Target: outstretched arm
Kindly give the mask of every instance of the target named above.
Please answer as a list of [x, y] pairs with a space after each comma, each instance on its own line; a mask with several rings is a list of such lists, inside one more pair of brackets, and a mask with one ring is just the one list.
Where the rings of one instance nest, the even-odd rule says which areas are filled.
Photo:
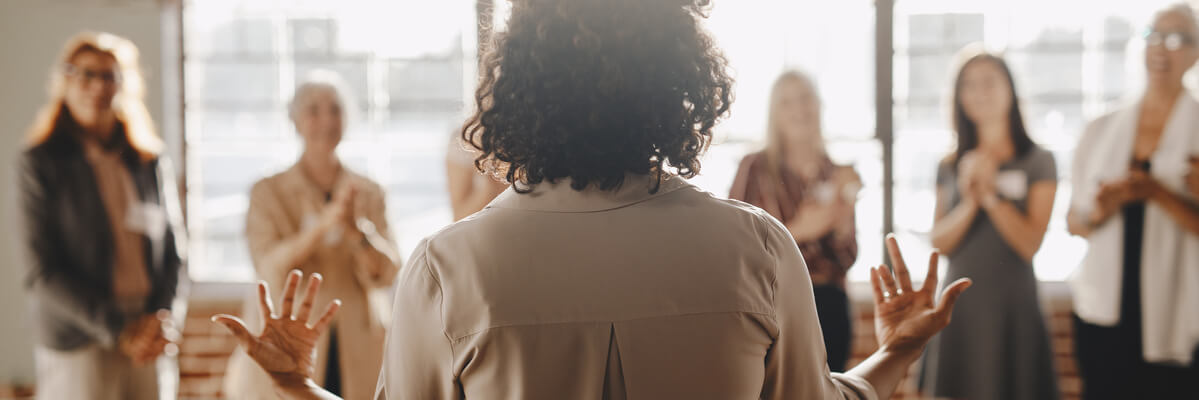
[[279, 314], [275, 315], [265, 281], [258, 284], [259, 308], [265, 322], [262, 334], [257, 337], [250, 333], [244, 322], [236, 317], [222, 314], [214, 316], [212, 320], [227, 327], [248, 355], [260, 365], [272, 377], [279, 398], [303, 400], [340, 399], [315, 384], [311, 377], [314, 373], [315, 357], [315, 348], [317, 341], [326, 330], [340, 306], [340, 300], [335, 300], [329, 304], [320, 318], [314, 323], [308, 322], [322, 279], [318, 273], [310, 277], [307, 289], [297, 311], [293, 312], [293, 305], [298, 284], [302, 278], [302, 273], [294, 269], [287, 278]]

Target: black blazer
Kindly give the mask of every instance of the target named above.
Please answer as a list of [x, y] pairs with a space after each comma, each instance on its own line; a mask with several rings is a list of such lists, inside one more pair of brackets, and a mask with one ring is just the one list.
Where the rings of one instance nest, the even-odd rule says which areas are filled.
[[[31, 255], [27, 285], [30, 290], [36, 332], [43, 346], [58, 350], [70, 350], [94, 343], [113, 349], [128, 317], [118, 307], [112, 291], [114, 243], [108, 216], [101, 199], [93, 170], [85, 158], [76, 133], [60, 131], [41, 144], [26, 150], [20, 159], [19, 174], [25, 241]], [[169, 309], [178, 292], [185, 251], [177, 187], [168, 164], [163, 160], [142, 161], [124, 139], [125, 135], [119, 125], [114, 146], [120, 146], [141, 202], [158, 205], [165, 213], [165, 226], [151, 227], [144, 236], [146, 265], [151, 288], [145, 312]]]

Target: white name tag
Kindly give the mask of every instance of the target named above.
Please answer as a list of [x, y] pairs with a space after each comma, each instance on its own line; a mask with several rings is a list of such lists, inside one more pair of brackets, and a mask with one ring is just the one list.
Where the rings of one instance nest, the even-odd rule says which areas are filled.
[[[330, 247], [339, 244], [342, 240], [345, 233], [343, 225], [339, 224], [326, 231], [322, 239], [322, 244], [327, 247]], [[308, 214], [303, 217], [301, 225], [303, 229], [307, 229], [319, 223], [319, 216], [315, 214]]]
[[152, 238], [161, 238], [165, 233], [167, 226], [167, 219], [165, 210], [159, 205], [151, 203], [147, 203], [137, 202], [130, 205], [126, 213], [125, 224], [126, 228], [132, 232], [140, 233]]
[[1010, 200], [1022, 200], [1026, 198], [1028, 189], [1028, 179], [1027, 175], [1024, 171], [1014, 170], [1001, 171], [997, 174], [996, 181], [996, 189], [998, 194], [1003, 197]]

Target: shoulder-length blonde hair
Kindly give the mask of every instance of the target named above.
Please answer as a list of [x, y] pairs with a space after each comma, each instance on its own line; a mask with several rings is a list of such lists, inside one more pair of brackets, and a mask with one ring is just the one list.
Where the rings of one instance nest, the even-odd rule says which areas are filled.
[[67, 41], [60, 56], [51, 70], [48, 87], [49, 101], [39, 112], [28, 134], [27, 146], [34, 147], [46, 142], [56, 135], [65, 134], [62, 125], [68, 111], [64, 101], [66, 86], [64, 67], [80, 54], [90, 52], [112, 56], [116, 61], [121, 78], [113, 103], [113, 110], [118, 121], [124, 125], [125, 140], [143, 162], [155, 159], [163, 149], [163, 143], [154, 130], [152, 121], [144, 103], [145, 89], [138, 61], [138, 49], [131, 41], [113, 34], [98, 32], [81, 32]]
[[[800, 83], [809, 90], [819, 106], [821, 102], [815, 83], [810, 76], [800, 70], [787, 70], [776, 79], [772, 87], [768, 109], [767, 132], [767, 141], [764, 151], [771, 172], [777, 176], [783, 167], [784, 151], [782, 128], [778, 124], [779, 113], [781, 112], [780, 103], [788, 84], [793, 83]], [[823, 138], [813, 142], [819, 154], [826, 154]], [[822, 136], [824, 132], [816, 132]]]

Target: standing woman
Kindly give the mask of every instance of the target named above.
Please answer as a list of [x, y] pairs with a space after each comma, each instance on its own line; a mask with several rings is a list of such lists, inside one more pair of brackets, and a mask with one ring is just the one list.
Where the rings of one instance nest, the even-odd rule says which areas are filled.
[[854, 201], [861, 182], [852, 168], [835, 165], [826, 153], [821, 130], [820, 101], [814, 84], [808, 76], [798, 71], [782, 73], [773, 86], [768, 121], [768, 144], [764, 150], [745, 156], [728, 197], [758, 206], [783, 223], [801, 250], [811, 276], [818, 314], [831, 371], [844, 371], [849, 357], [852, 334], [849, 305], [845, 287], [846, 272], [856, 260], [858, 250], [855, 234]]
[[[319, 77], [298, 86], [290, 106], [290, 116], [303, 143], [303, 151], [297, 163], [288, 170], [257, 182], [251, 192], [246, 229], [252, 260], [258, 275], [280, 294], [287, 273], [294, 268], [324, 276], [326, 290], [322, 294], [323, 302], [338, 298], [345, 303], [327, 335], [321, 337], [317, 349], [316, 381], [332, 392], [341, 394], [350, 399], [369, 399], [380, 367], [389, 303], [386, 292], [398, 272], [398, 260], [385, 217], [384, 191], [379, 185], [345, 167], [335, 153], [345, 127], [346, 97], [335, 77]], [[225, 393], [249, 399], [275, 398], [269, 376], [240, 351], [232, 360]], [[244, 315], [254, 315], [254, 302], [247, 302]]]
[[1088, 126], [1077, 147], [1073, 170], [1073, 197], [1068, 220], [1071, 232], [1089, 240], [1087, 255], [1071, 279], [1075, 310], [1076, 351], [1086, 399], [1160, 398], [1199, 398], [1195, 352], [1199, 337], [1199, 253], [1199, 207], [1193, 194], [1186, 194], [1184, 179], [1189, 169], [1188, 158], [1199, 150], [1199, 103], [1183, 86], [1182, 77], [1199, 60], [1199, 30], [1191, 7], [1181, 3], [1158, 13], [1146, 36], [1145, 63], [1148, 76], [1146, 89], [1138, 102], [1099, 118]]
[[971, 278], [977, 291], [962, 299], [952, 324], [930, 343], [924, 363], [923, 389], [929, 396], [966, 399], [1055, 399], [1059, 397], [1046, 326], [1039, 306], [1037, 282], [1031, 260], [1041, 246], [1051, 215], [1058, 180], [1053, 155], [1033, 143], [1024, 125], [1012, 75], [1005, 61], [997, 55], [965, 52], [954, 86], [952, 110], [958, 149], [941, 163], [937, 175], [937, 200], [931, 243], [949, 257], [948, 279]]
[[156, 135], [143, 102], [144, 90], [137, 64], [137, 49], [130, 41], [107, 33], [80, 33], [69, 41], [51, 76], [51, 99], [34, 123], [20, 168], [25, 240], [32, 254], [29, 281], [38, 346], [35, 350], [39, 398], [52, 399], [157, 399], [159, 374], [154, 363], [168, 343], [165, 323], [176, 295], [184, 249], [177, 188], [165, 160], [159, 158], [164, 145]]

